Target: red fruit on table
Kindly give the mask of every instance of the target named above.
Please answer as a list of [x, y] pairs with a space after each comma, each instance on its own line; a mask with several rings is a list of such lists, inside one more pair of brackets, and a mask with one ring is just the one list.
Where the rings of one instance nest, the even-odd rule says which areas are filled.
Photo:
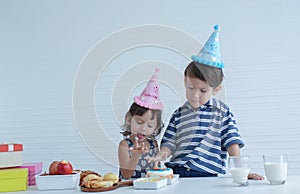
[[65, 160], [61, 160], [63, 161], [60, 161], [57, 167], [57, 174], [64, 175], [71, 174], [73, 172], [73, 168], [71, 163]]
[[57, 167], [60, 162], [58, 161], [54, 161], [50, 164], [49, 169], [49, 174], [53, 175], [57, 175], [58, 174], [57, 171]]

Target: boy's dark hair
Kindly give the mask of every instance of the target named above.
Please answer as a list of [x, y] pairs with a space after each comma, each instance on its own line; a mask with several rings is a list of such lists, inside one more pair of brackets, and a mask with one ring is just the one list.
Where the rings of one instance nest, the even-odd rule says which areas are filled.
[[122, 135], [126, 137], [130, 135], [131, 135], [130, 125], [129, 127], [126, 123], [126, 121], [129, 117], [130, 119], [135, 115], [141, 116], [144, 114], [149, 110], [150, 110], [151, 114], [151, 119], [157, 118], [157, 125], [154, 133], [152, 137], [150, 137], [154, 140], [156, 139], [154, 138], [160, 134], [163, 127], [164, 126], [162, 120], [162, 110], [155, 110], [147, 108], [140, 106], [134, 102], [133, 102], [128, 112], [126, 113], [125, 118], [125, 124], [123, 125], [124, 131], [121, 132]]
[[218, 86], [222, 83], [224, 76], [222, 69], [206, 65], [193, 61], [189, 63], [184, 72], [184, 77], [188, 76], [192, 78], [198, 78], [203, 81], [207, 82], [207, 83], [209, 86], [214, 88]]

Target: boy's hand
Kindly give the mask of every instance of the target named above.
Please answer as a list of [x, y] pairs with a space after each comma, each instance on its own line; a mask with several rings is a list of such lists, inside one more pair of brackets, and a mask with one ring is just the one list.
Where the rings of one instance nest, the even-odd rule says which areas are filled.
[[259, 180], [264, 180], [264, 177], [258, 174], [254, 173], [249, 173], [248, 175], [248, 179]]
[[161, 161], [166, 160], [168, 155], [167, 152], [159, 152], [156, 156], [147, 158], [148, 163], [154, 162], [157, 166], [157, 163]]

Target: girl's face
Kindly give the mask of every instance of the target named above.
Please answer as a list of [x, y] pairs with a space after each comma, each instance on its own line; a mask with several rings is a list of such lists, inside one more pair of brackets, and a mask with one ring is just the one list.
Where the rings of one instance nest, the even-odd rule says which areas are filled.
[[194, 109], [197, 109], [202, 105], [206, 103], [210, 100], [211, 97], [213, 92], [213, 88], [209, 86], [206, 82], [201, 80], [198, 78], [194, 78], [187, 76], [186, 76], [184, 80], [185, 81], [186, 97], [188, 101]]
[[145, 141], [148, 137], [152, 135], [157, 127], [157, 119], [155, 115], [154, 118], [149, 109], [147, 112], [146, 112], [141, 116], [136, 115], [132, 116], [129, 122], [131, 130], [131, 135], [132, 133], [134, 137], [138, 137], [138, 141]]

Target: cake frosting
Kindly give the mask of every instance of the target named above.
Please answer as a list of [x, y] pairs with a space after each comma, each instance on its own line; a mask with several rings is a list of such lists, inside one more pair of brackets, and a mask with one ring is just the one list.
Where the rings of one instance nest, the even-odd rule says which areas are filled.
[[173, 177], [173, 170], [171, 168], [168, 168], [164, 169], [155, 169], [147, 171], [146, 176], [147, 177], [160, 177], [172, 179]]

